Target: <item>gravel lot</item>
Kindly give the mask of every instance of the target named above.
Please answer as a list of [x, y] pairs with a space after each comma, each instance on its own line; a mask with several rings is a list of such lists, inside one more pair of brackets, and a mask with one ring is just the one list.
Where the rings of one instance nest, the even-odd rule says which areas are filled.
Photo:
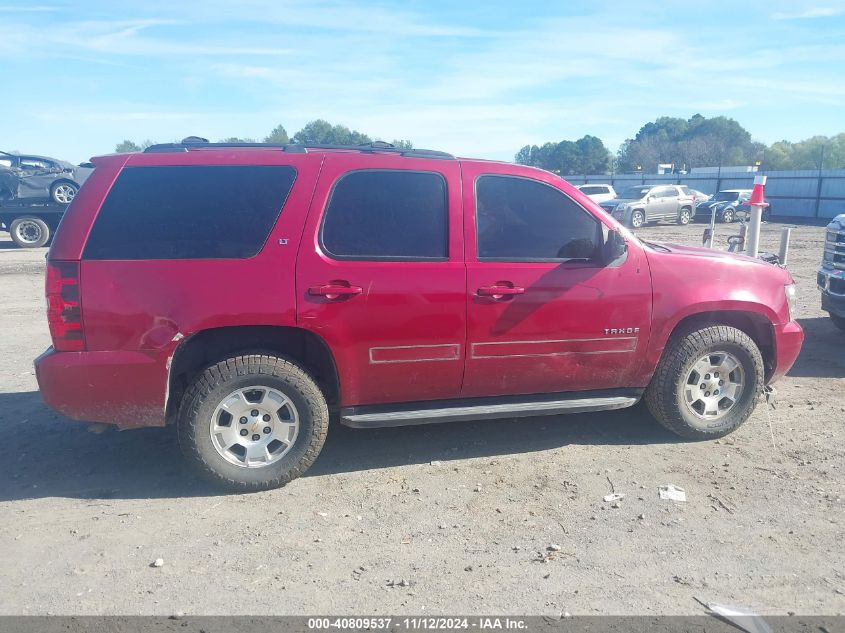
[[[765, 614], [845, 614], [843, 423], [845, 419], [845, 338], [820, 311], [814, 272], [821, 255], [823, 228], [802, 226], [794, 231], [790, 267], [799, 287], [799, 317], [808, 337], [801, 358], [780, 384], [776, 409], [760, 406], [743, 428], [719, 442], [684, 443], [652, 422], [642, 407], [608, 413], [365, 431], [333, 427], [321, 457], [307, 476], [280, 490], [248, 495], [222, 495], [193, 479], [183, 467], [172, 429], [92, 432], [49, 411], [38, 395], [31, 362], [49, 343], [42, 296], [44, 249], [24, 251], [14, 248], [5, 233], [0, 241], [0, 340], [4, 361], [0, 370], [0, 430], [5, 443], [0, 468], [0, 614], [292, 614], [315, 613], [442, 614], [700, 614], [703, 610], [694, 599], [747, 606]], [[698, 245], [703, 225], [662, 226], [644, 228], [646, 238]], [[658, 500], [657, 486], [670, 483], [686, 488], [687, 503]], [[776, 251], [781, 225], [764, 225], [763, 248]], [[616, 509], [601, 499], [612, 490], [627, 494]], [[720, 244], [729, 230], [720, 225]]]

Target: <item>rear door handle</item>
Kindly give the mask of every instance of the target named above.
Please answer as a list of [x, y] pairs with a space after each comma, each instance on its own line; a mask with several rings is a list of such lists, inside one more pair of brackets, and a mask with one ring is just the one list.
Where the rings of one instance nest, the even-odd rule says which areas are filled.
[[361, 294], [362, 288], [358, 286], [352, 286], [345, 282], [332, 282], [327, 284], [315, 286], [311, 286], [308, 290], [308, 295], [323, 297], [329, 300], [336, 300]]
[[486, 286], [478, 288], [477, 293], [479, 296], [490, 297], [494, 299], [500, 299], [505, 297], [523, 294], [525, 293], [525, 288], [516, 286], [508, 285], [499, 284], [491, 286]]

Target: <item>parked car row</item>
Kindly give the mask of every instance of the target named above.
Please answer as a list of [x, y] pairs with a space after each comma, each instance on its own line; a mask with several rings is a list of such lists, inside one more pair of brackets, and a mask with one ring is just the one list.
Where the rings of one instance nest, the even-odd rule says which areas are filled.
[[[669, 220], [684, 225], [693, 220], [709, 221], [715, 209], [717, 222], [730, 223], [738, 219], [746, 219], [750, 213], [749, 199], [751, 195], [751, 189], [736, 189], [722, 190], [712, 196], [683, 185], [647, 184], [631, 186], [618, 195], [612, 185], [588, 183], [577, 187], [584, 194], [598, 204], [609, 214], [632, 228], [638, 228], [648, 222], [660, 220]], [[764, 212], [764, 218], [769, 214]]]

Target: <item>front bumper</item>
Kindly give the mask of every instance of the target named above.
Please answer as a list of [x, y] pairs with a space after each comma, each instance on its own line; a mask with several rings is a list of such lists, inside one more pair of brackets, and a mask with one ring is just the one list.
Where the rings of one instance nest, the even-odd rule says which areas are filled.
[[122, 427], [163, 426], [165, 422], [165, 402], [168, 379], [167, 366], [143, 352], [118, 351], [114, 352], [56, 352], [51, 346], [34, 361], [36, 376], [43, 399], [53, 409], [74, 420], [115, 424]]
[[845, 318], [845, 270], [824, 267], [820, 267], [817, 272], [817, 285], [821, 292], [821, 302], [823, 310], [835, 315]]
[[775, 362], [772, 374], [768, 379], [767, 384], [771, 384], [783, 376], [790, 370], [800, 353], [804, 338], [804, 331], [795, 320], [783, 325], [776, 325], [774, 328], [775, 340]]

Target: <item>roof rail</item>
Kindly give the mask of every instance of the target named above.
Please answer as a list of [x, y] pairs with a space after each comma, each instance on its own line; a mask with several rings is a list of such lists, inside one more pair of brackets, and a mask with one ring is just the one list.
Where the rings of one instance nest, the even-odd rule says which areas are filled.
[[177, 143], [167, 143], [151, 145], [145, 149], [144, 153], [186, 152], [193, 149], [242, 149], [246, 148], [273, 149], [291, 153], [305, 153], [310, 150], [340, 150], [355, 151], [367, 153], [392, 153], [408, 157], [447, 159], [454, 159], [454, 156], [448, 153], [434, 150], [397, 148], [392, 144], [380, 141], [357, 145], [297, 143], [275, 144], [255, 142], [227, 142], [213, 143], [199, 137], [188, 137]]

